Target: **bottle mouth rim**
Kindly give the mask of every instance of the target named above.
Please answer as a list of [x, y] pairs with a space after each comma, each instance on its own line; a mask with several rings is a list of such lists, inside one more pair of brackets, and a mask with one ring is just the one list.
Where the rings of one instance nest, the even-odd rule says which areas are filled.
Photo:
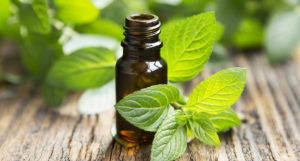
[[159, 20], [159, 19], [156, 15], [145, 13], [134, 13], [136, 14], [132, 14], [126, 17], [126, 19], [131, 21], [143, 23], [155, 23], [156, 21], [156, 24]]
[[144, 13], [135, 13], [137, 14], [132, 14], [126, 17], [124, 29], [128, 31], [147, 31], [151, 31], [159, 29], [160, 25], [159, 19], [156, 15]]

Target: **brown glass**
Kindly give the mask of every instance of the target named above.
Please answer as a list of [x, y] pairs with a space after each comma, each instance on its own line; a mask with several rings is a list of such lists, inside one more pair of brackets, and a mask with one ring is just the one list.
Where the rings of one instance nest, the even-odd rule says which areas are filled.
[[[167, 64], [160, 56], [160, 49], [162, 46], [162, 42], [160, 41], [158, 36], [160, 32], [160, 23], [157, 16], [149, 14], [134, 14], [127, 17], [125, 23], [124, 31], [125, 38], [121, 44], [123, 47], [123, 56], [117, 61], [116, 68], [116, 96], [118, 101], [125, 97], [129, 94], [140, 89], [148, 87], [152, 85], [161, 84], [167, 84]], [[154, 136], [154, 132], [146, 132], [132, 125], [128, 122], [117, 112], [116, 118], [117, 134], [115, 138], [117, 141], [125, 146], [130, 147], [143, 143], [152, 142]]]

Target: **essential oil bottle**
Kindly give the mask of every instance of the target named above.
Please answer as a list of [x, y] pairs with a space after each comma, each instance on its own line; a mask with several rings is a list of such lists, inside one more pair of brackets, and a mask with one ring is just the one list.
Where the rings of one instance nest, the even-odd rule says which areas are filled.
[[[116, 68], [116, 96], [118, 101], [137, 90], [158, 84], [167, 84], [167, 65], [160, 55], [160, 50], [162, 46], [162, 42], [159, 40], [160, 26], [159, 18], [157, 16], [150, 14], [134, 14], [126, 17], [124, 31], [125, 38], [121, 44], [123, 48], [123, 56], [117, 61]], [[115, 138], [118, 142], [127, 147], [132, 147], [142, 143], [151, 143], [155, 133], [144, 131], [132, 125], [128, 122], [117, 112], [116, 117], [117, 134]]]

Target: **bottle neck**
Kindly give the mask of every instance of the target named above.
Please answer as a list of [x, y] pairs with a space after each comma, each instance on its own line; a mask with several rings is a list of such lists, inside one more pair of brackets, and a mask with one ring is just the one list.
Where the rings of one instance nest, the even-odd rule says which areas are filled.
[[149, 14], [134, 14], [127, 17], [125, 23], [124, 29], [125, 29], [124, 33], [125, 37], [121, 44], [123, 46], [124, 50], [124, 57], [128, 58], [148, 60], [156, 59], [160, 59], [160, 48], [162, 47], [162, 43], [159, 39], [160, 29], [160, 23], [157, 16]]

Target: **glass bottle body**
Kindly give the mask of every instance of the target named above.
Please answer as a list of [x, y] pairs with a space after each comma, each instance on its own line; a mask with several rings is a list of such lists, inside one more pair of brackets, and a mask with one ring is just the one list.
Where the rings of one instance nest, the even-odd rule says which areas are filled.
[[[164, 60], [160, 58], [147, 60], [140, 60], [130, 59], [123, 57], [118, 60], [116, 67], [116, 89], [117, 101], [118, 101], [135, 91], [154, 85], [159, 84], [167, 84], [167, 66]], [[140, 129], [132, 125], [128, 122], [117, 112], [116, 118], [117, 134], [117, 138], [128, 143], [122, 143], [129, 147], [137, 144], [149, 142], [153, 141], [154, 133], [152, 132], [147, 132]]]
[[[123, 98], [132, 93], [143, 88], [158, 84], [167, 84], [167, 64], [160, 56], [160, 49], [162, 46], [162, 42], [160, 41], [158, 36], [160, 32], [160, 23], [157, 16], [149, 14], [135, 14], [130, 16], [126, 17], [124, 29], [126, 29], [124, 33], [125, 37], [121, 44], [123, 47], [123, 56], [117, 61], [116, 68], [116, 93], [117, 101], [119, 101]], [[117, 112], [116, 119], [117, 134], [115, 138], [117, 141], [125, 146], [130, 147], [143, 143], [152, 142], [155, 133], [144, 131], [134, 126], [128, 122]]]

